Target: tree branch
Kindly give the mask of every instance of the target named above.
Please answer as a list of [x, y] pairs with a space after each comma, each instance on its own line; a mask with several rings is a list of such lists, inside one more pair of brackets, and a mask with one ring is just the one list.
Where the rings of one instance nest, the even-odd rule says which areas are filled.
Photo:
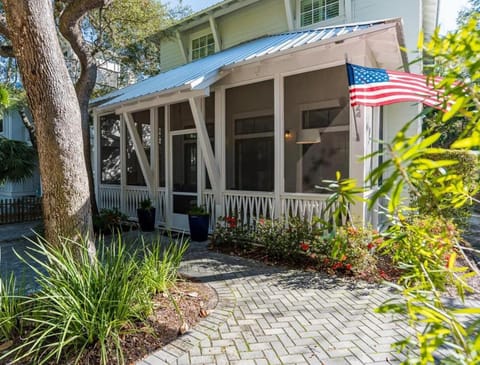
[[76, 85], [76, 91], [80, 104], [87, 102], [93, 90], [96, 80], [97, 69], [92, 46], [84, 39], [81, 27], [82, 21], [88, 12], [95, 9], [109, 5], [113, 0], [76, 0], [67, 2], [65, 8], [60, 16], [59, 23], [60, 32], [70, 44], [72, 48], [79, 60], [81, 67], [81, 73]]

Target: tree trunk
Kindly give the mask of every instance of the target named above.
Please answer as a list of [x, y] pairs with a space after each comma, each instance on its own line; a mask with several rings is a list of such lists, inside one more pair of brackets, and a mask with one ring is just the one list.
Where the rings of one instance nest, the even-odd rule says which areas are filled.
[[81, 235], [90, 235], [89, 249], [91, 256], [96, 252], [92, 240], [93, 234], [89, 190], [82, 138], [81, 115], [78, 100], [63, 57], [56, 31], [51, 0], [3, 0], [12, 43], [36, 126], [36, 136], [43, 192], [43, 203], [46, 238], [52, 242], [60, 244], [59, 236], [77, 239]]

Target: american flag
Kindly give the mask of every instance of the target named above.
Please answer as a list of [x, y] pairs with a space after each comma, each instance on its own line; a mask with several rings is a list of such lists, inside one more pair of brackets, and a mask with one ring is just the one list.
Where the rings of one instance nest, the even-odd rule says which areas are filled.
[[433, 83], [437, 83], [441, 81], [440, 77], [432, 78], [428, 78], [424, 75], [415, 74], [388, 70], [376, 68], [370, 68], [347, 63], [347, 69], [349, 85], [350, 100], [351, 106], [359, 105], [372, 106], [379, 106], [402, 102], [420, 102], [426, 105], [439, 109], [443, 109], [443, 95], [441, 90], [435, 89]]

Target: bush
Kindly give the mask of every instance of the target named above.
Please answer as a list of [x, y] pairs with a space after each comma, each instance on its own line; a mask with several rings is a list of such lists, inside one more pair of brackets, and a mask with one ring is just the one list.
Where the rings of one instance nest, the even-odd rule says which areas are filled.
[[227, 217], [217, 225], [214, 235], [213, 244], [218, 247], [229, 245], [246, 250], [252, 249], [263, 252], [267, 258], [298, 264], [307, 264], [326, 269], [364, 275], [373, 274], [376, 268], [375, 247], [381, 243], [382, 239], [379, 233], [368, 228], [356, 228], [349, 225], [344, 227], [334, 228], [328, 223], [322, 223], [318, 217], [310, 221], [296, 217], [291, 217], [287, 220], [258, 219], [254, 227], [239, 225], [237, 218]]
[[126, 221], [128, 217], [124, 214], [119, 211], [117, 207], [112, 209], [101, 209], [98, 215], [93, 217], [93, 223], [95, 232], [103, 233], [104, 234], [108, 234], [117, 230], [121, 229], [122, 222]]
[[423, 189], [419, 191], [420, 196], [412, 196], [412, 200], [413, 206], [417, 207], [420, 214], [441, 216], [446, 219], [452, 219], [459, 227], [464, 227], [468, 224], [471, 213], [471, 197], [478, 191], [479, 183], [479, 170], [478, 166], [479, 160], [477, 154], [471, 151], [461, 150], [444, 150], [446, 151], [438, 154], [430, 154], [429, 158], [433, 161], [449, 160], [458, 161], [458, 163], [438, 169], [437, 176], [443, 175], [448, 176], [456, 175], [461, 177], [461, 182], [462, 186], [456, 187], [464, 191], [464, 197], [467, 197], [468, 203], [460, 207], [456, 206], [455, 201], [452, 201], [453, 194], [445, 194], [440, 201], [434, 192], [436, 187], [432, 187], [432, 189]]

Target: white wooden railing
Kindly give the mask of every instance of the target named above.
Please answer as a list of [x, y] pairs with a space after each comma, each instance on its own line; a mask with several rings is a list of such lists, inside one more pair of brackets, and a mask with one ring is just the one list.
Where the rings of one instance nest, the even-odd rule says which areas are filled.
[[150, 198], [147, 186], [126, 186], [125, 189], [124, 206], [122, 212], [131, 218], [137, 217], [137, 208], [139, 208], [142, 201]]
[[116, 208], [120, 209], [121, 205], [121, 187], [118, 185], [100, 185], [98, 192], [97, 202], [99, 209], [111, 209]]
[[[268, 192], [236, 191], [226, 191], [223, 195], [223, 216], [236, 216], [246, 223], [250, 224], [262, 217], [275, 218], [275, 200], [274, 193]], [[326, 209], [326, 203], [327, 195], [319, 194], [298, 194], [290, 193], [280, 195], [280, 217], [286, 218], [294, 216], [311, 220], [315, 215], [327, 221], [332, 212]], [[149, 198], [148, 187], [140, 186], [127, 186], [125, 190], [124, 203], [122, 203], [120, 186], [112, 185], [100, 185], [98, 200], [100, 208], [118, 208], [130, 217], [136, 217], [136, 211], [142, 200]], [[155, 204], [157, 212], [157, 223], [165, 223], [167, 212], [166, 206], [167, 196], [165, 189], [161, 188], [156, 191]], [[210, 189], [202, 192], [202, 203], [211, 214], [210, 228], [214, 228], [217, 220], [214, 194]]]
[[330, 210], [327, 211], [326, 206], [326, 200], [329, 195], [319, 194], [283, 194], [280, 199], [281, 201], [281, 216], [287, 219], [290, 217], [300, 217], [305, 219], [310, 222], [314, 216], [319, 217], [326, 221], [328, 220], [331, 214]]
[[235, 216], [241, 219], [245, 223], [250, 224], [262, 217], [265, 218], [274, 218], [274, 193], [265, 192], [227, 191], [223, 195], [224, 216]]
[[166, 221], [167, 208], [165, 207], [167, 206], [166, 201], [167, 195], [166, 197], [166, 192], [165, 188], [160, 188], [157, 190], [157, 194], [155, 198], [156, 215], [156, 219], [158, 223], [165, 223]]
[[207, 210], [210, 214], [210, 230], [214, 230], [216, 223], [218, 217], [216, 215], [216, 210], [215, 199], [213, 191], [209, 190], [205, 190], [202, 194], [202, 203], [201, 203]]

